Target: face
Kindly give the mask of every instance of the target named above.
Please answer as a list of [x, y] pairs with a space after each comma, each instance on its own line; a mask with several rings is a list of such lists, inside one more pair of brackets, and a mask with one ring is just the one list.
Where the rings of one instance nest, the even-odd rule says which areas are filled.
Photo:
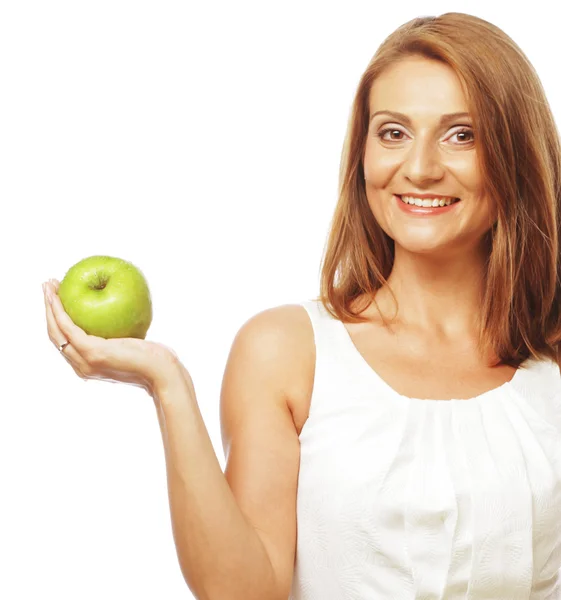
[[[478, 247], [485, 232], [489, 230], [496, 218], [490, 201], [482, 189], [475, 148], [472, 120], [469, 116], [451, 117], [448, 121], [440, 119], [451, 113], [468, 112], [466, 100], [459, 80], [449, 65], [421, 57], [412, 57], [401, 61], [384, 72], [372, 86], [369, 102], [370, 120], [364, 159], [365, 184], [368, 202], [375, 218], [385, 232], [395, 241], [396, 247], [417, 253], [432, 253], [446, 251], [447, 256], [455, 250], [464, 252]], [[405, 204], [396, 195], [428, 195], [431, 199], [440, 196], [458, 198], [461, 200], [451, 205], [426, 208]], [[378, 111], [400, 112], [405, 116], [374, 114]]]

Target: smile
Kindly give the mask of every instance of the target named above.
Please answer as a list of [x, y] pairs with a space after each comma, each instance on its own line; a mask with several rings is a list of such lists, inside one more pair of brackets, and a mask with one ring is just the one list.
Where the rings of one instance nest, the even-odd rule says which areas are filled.
[[397, 204], [400, 209], [409, 215], [426, 216], [441, 215], [449, 212], [455, 209], [461, 202], [459, 198], [433, 198], [421, 199], [408, 196], [402, 196], [394, 195]]
[[460, 200], [459, 198], [438, 198], [430, 199], [432, 198], [422, 199], [411, 196], [398, 196], [401, 200], [403, 202], [406, 204], [425, 207], [439, 207], [447, 206]]

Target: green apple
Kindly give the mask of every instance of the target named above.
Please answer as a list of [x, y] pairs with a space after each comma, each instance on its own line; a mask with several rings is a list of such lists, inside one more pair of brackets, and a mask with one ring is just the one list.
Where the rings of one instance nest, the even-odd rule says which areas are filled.
[[141, 271], [130, 262], [122, 259], [108, 256], [96, 255], [84, 259], [72, 266], [61, 281], [58, 294], [64, 309], [75, 324], [89, 334], [107, 339], [112, 338], [130, 337], [144, 339], [152, 320], [152, 303], [148, 285]]

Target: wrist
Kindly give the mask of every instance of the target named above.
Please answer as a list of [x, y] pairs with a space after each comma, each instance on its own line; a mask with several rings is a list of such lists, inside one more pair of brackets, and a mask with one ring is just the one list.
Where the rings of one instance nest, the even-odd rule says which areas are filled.
[[194, 387], [190, 376], [187, 370], [179, 360], [176, 355], [170, 353], [161, 362], [155, 373], [150, 385], [150, 393], [154, 400], [160, 404], [171, 401], [172, 399], [182, 395], [186, 391], [194, 396]]

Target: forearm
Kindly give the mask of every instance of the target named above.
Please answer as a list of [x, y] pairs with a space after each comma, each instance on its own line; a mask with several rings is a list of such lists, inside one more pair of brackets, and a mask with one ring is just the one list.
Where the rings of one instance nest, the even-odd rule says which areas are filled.
[[188, 375], [169, 378], [166, 390], [156, 391], [154, 396], [165, 452], [168, 487], [173, 533], [181, 570], [190, 589], [200, 600], [276, 600], [274, 572], [267, 553], [258, 534], [242, 513], [223, 473], [199, 409], [192, 383]]

